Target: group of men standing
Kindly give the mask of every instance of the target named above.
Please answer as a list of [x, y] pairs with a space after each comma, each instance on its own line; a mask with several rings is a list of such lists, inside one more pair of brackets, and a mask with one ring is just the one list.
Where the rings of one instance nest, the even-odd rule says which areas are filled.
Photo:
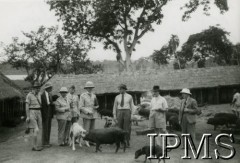
[[[51, 147], [50, 141], [51, 125], [51, 121], [53, 117], [54, 111], [53, 102], [51, 93], [52, 89], [52, 85], [50, 84], [46, 84], [45, 87], [44, 92], [40, 95], [39, 93], [40, 89], [40, 85], [39, 83], [35, 83], [31, 92], [27, 95], [26, 100], [26, 111], [27, 119], [26, 119], [29, 128], [34, 129], [33, 132], [34, 132], [33, 137], [33, 146], [32, 150], [35, 151], [41, 151], [44, 147], [47, 148]], [[42, 129], [42, 147], [38, 147], [37, 142], [37, 138], [38, 134], [41, 129]]]
[[[34, 84], [31, 92], [29, 92], [26, 98], [26, 112], [27, 118], [28, 128], [33, 129], [33, 151], [40, 151], [46, 148], [51, 147], [50, 141], [51, 127], [51, 121], [55, 113], [58, 124], [58, 143], [60, 146], [64, 146], [68, 145], [68, 141], [71, 124], [71, 119], [74, 117], [80, 118], [80, 115], [83, 120], [83, 127], [88, 131], [95, 128], [95, 121], [97, 113], [98, 103], [96, 96], [92, 91], [94, 87], [93, 82], [89, 81], [85, 84], [84, 88], [86, 91], [79, 97], [75, 93], [75, 87], [73, 84], [69, 89], [66, 87], [62, 87], [59, 91], [60, 96], [57, 99], [53, 100], [52, 91], [53, 86], [49, 83], [45, 84], [44, 90], [42, 94], [40, 94], [40, 84], [36, 83]], [[40, 131], [42, 131], [41, 140], [42, 138], [42, 145], [38, 147], [37, 139]]]
[[[61, 96], [53, 103], [52, 90], [52, 86], [49, 82], [45, 85], [43, 93], [39, 96], [40, 85], [35, 83], [32, 90], [26, 97], [26, 108], [27, 120], [29, 127], [33, 129], [33, 151], [41, 151], [42, 149], [51, 147], [50, 141], [51, 125], [51, 121], [55, 113], [58, 124], [58, 142], [60, 146], [64, 146], [68, 144], [68, 140], [72, 117], [81, 117], [83, 120], [83, 128], [88, 131], [95, 128], [95, 120], [97, 117], [98, 101], [93, 91], [94, 86], [93, 82], [89, 81], [84, 85], [85, 92], [79, 97], [73, 93], [75, 93], [75, 86], [71, 86], [69, 89], [66, 87], [62, 87], [59, 92]], [[120, 84], [118, 88], [120, 94], [115, 97], [113, 109], [113, 117], [118, 127], [128, 132], [126, 136], [127, 147], [130, 147], [131, 124], [131, 118], [135, 105], [132, 96], [126, 92], [128, 87], [124, 84]], [[152, 98], [150, 102], [149, 128], [154, 129], [157, 134], [167, 132], [166, 127], [166, 113], [168, 109], [168, 104], [165, 98], [160, 95], [160, 86], [153, 86], [152, 93]], [[198, 109], [196, 100], [191, 97], [190, 89], [185, 88], [180, 92], [183, 98], [181, 104], [179, 115], [179, 122], [182, 127], [182, 132], [191, 134], [191, 135], [195, 141], [195, 132], [196, 116], [202, 112]], [[37, 135], [42, 127], [42, 146], [37, 146]]]
[[[131, 131], [131, 114], [133, 113], [133, 109], [134, 105], [132, 96], [126, 92], [127, 86], [122, 83], [119, 87], [120, 94], [116, 96], [114, 103], [113, 112], [113, 116], [118, 126], [123, 129], [129, 133], [127, 137], [127, 146], [129, 146], [130, 135]], [[196, 116], [201, 114], [201, 110], [197, 106], [196, 100], [191, 97], [191, 93], [189, 89], [185, 88], [181, 90], [182, 97], [181, 106], [179, 112], [179, 123], [182, 128], [182, 133], [188, 134], [192, 135], [193, 141], [195, 141], [195, 132]], [[149, 128], [154, 129], [156, 134], [163, 133], [167, 133], [166, 124], [166, 113], [168, 109], [168, 104], [165, 98], [160, 95], [160, 87], [156, 85], [157, 86], [153, 86], [152, 93], [152, 98], [150, 102]]]

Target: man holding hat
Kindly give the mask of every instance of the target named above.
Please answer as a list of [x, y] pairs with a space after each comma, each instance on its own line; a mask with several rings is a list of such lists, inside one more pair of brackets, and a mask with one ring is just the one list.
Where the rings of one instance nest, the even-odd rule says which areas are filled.
[[41, 112], [42, 114], [42, 129], [43, 127], [42, 134], [42, 143], [43, 147], [47, 148], [51, 147], [50, 142], [51, 124], [53, 116], [53, 104], [51, 92], [52, 92], [52, 85], [51, 83], [47, 83], [44, 88], [44, 91], [41, 96], [42, 106]]
[[166, 99], [160, 95], [160, 87], [156, 85], [157, 86], [153, 86], [152, 93], [153, 97], [151, 101], [150, 109], [149, 122], [149, 127], [152, 129], [154, 129], [156, 134], [163, 133], [167, 133], [166, 126], [166, 114], [165, 114], [168, 108], [168, 105]]
[[41, 101], [39, 93], [40, 88], [40, 84], [38, 83], [34, 83], [33, 87], [31, 92], [29, 92], [26, 98], [26, 115], [27, 117], [26, 122], [28, 123], [28, 127], [31, 129], [33, 129], [33, 146], [32, 150], [35, 151], [40, 151], [44, 148], [40, 147], [38, 147], [37, 138], [40, 131], [41, 128], [42, 130], [42, 124], [41, 107]]
[[194, 143], [195, 141], [195, 133], [196, 115], [197, 115], [201, 114], [201, 110], [197, 108], [197, 101], [190, 96], [192, 95], [189, 89], [185, 88], [180, 92], [182, 94], [183, 100], [181, 101], [181, 105], [179, 115], [179, 124], [181, 125], [182, 129], [182, 133], [186, 134], [190, 134], [192, 136]]
[[72, 115], [70, 111], [70, 106], [69, 102], [67, 98], [68, 90], [66, 87], [62, 87], [59, 92], [60, 93], [60, 97], [56, 100], [55, 104], [56, 112], [56, 118], [58, 122], [58, 143], [60, 146], [64, 146], [68, 145], [69, 142], [68, 138], [69, 138], [71, 123]]
[[121, 84], [119, 87], [119, 90], [120, 94], [115, 97], [115, 99], [113, 109], [113, 115], [114, 119], [119, 127], [120, 128], [128, 132], [128, 134], [126, 138], [127, 142], [127, 144], [128, 148], [130, 144], [129, 142], [130, 138], [131, 126], [131, 114], [134, 108], [134, 105], [132, 96], [130, 94], [126, 93], [127, 87], [125, 84]]
[[89, 131], [95, 128], [95, 119], [98, 117], [97, 110], [99, 108], [98, 101], [96, 96], [93, 92], [93, 88], [95, 87], [93, 83], [94, 82], [89, 81], [85, 84], [84, 88], [86, 91], [85, 93], [81, 94], [80, 99], [79, 106], [81, 113], [82, 114], [80, 114], [83, 119], [83, 128], [88, 131]]

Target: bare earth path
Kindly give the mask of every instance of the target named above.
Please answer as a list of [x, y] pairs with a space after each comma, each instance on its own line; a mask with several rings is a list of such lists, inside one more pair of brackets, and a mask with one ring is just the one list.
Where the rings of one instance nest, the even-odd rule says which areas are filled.
[[[78, 145], [76, 151], [72, 151], [70, 147], [61, 147], [57, 146], [57, 123], [55, 118], [52, 123], [52, 127], [51, 142], [53, 146], [40, 152], [32, 152], [31, 149], [30, 142], [28, 141], [29, 137], [25, 135], [23, 129], [15, 133], [9, 139], [4, 141], [0, 141], [0, 162], [13, 163], [19, 162], [20, 163], [87, 163], [138, 163], [143, 162], [144, 158], [143, 156], [136, 160], [134, 159], [134, 155], [135, 151], [145, 145], [149, 145], [149, 138], [146, 136], [137, 136], [135, 132], [137, 130], [146, 128], [147, 124], [147, 121], [141, 122], [140, 121], [139, 126], [133, 126], [132, 129], [131, 144], [131, 148], [128, 148], [124, 154], [121, 148], [117, 154], [114, 153], [115, 145], [102, 145], [103, 153], [95, 153], [95, 145], [89, 148], [85, 147], [80, 148]], [[197, 139], [199, 143], [202, 133], [213, 133], [213, 137], [221, 131], [213, 131], [213, 126], [205, 124], [207, 119], [206, 115], [213, 114], [217, 112], [230, 112], [229, 105], [217, 105], [213, 106], [209, 106], [203, 110], [203, 115], [198, 118], [197, 129]], [[210, 155], [214, 158], [211, 160], [203, 160], [199, 159], [183, 160], [180, 157], [184, 155], [184, 151], [180, 148], [172, 150], [169, 154], [171, 158], [170, 160], [166, 160], [167, 163], [188, 163], [192, 162], [197, 163], [222, 163], [227, 161], [223, 160], [216, 160], [214, 154], [214, 149], [218, 148], [222, 154], [228, 155], [230, 151], [217, 147], [214, 143], [214, 139], [211, 139], [210, 148]], [[235, 157], [227, 162], [231, 163], [240, 163], [240, 144], [234, 144], [236, 151]], [[104, 124], [104, 121], [99, 119], [96, 124], [97, 124], [97, 128], [102, 128]], [[203, 155], [203, 151], [200, 156], [201, 158]], [[152, 160], [152, 162], [157, 162], [156, 160]], [[235, 137], [240, 137], [236, 135]]]

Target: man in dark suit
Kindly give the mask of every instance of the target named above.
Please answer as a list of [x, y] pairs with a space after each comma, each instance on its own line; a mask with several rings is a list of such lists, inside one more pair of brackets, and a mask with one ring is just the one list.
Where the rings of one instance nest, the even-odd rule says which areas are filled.
[[182, 95], [183, 99], [181, 103], [181, 106], [179, 114], [179, 122], [182, 128], [182, 133], [186, 134], [190, 134], [192, 137], [194, 142], [196, 142], [195, 138], [195, 134], [196, 116], [200, 114], [201, 114], [201, 110], [199, 109], [197, 105], [197, 101], [190, 96], [193, 94], [191, 94], [189, 89], [185, 88], [180, 92]]
[[52, 91], [52, 87], [51, 83], [47, 83], [44, 88], [44, 91], [41, 96], [42, 106], [41, 112], [42, 114], [42, 143], [43, 147], [47, 148], [51, 147], [50, 140], [51, 127], [51, 123], [53, 116], [53, 104], [51, 92]]

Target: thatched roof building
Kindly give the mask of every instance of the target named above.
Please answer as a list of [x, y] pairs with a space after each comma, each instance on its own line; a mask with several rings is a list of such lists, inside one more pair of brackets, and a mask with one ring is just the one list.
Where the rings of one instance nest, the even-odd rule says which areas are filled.
[[58, 92], [62, 86], [68, 87], [72, 85], [76, 85], [76, 93], [81, 94], [84, 90], [84, 86], [87, 81], [93, 81], [96, 87], [94, 90], [98, 97], [99, 101], [100, 107], [107, 108], [111, 109], [113, 105], [114, 99], [118, 92], [118, 87], [120, 83], [125, 83], [128, 88], [128, 92], [133, 95], [135, 104], [139, 104], [142, 91], [143, 92], [152, 89], [153, 85], [159, 85], [161, 88], [161, 95], [179, 96], [179, 93], [182, 88], [190, 88], [194, 98], [196, 98], [199, 104], [203, 104], [207, 103], [211, 104], [226, 103], [232, 101], [232, 95], [233, 89], [238, 88], [240, 89], [240, 66], [226, 66], [224, 67], [198, 68], [196, 69], [171, 70], [162, 72], [156, 71], [145, 71], [128, 73], [116, 74], [109, 74], [105, 73], [101, 74], [75, 75], [55, 75], [47, 82], [51, 82], [53, 85], [53, 94], [58, 94]]
[[17, 97], [23, 97], [23, 94], [20, 88], [21, 87], [19, 87], [12, 81], [5, 76], [0, 72], [0, 100], [9, 99]]
[[54, 85], [54, 93], [58, 93], [59, 87], [66, 86], [75, 85], [77, 89], [77, 93], [80, 94], [83, 90], [84, 84], [89, 80], [94, 82], [96, 88], [95, 89], [96, 94], [117, 93], [118, 91], [118, 85], [121, 83], [125, 83], [128, 87], [129, 92], [140, 92], [145, 91], [151, 89], [153, 85], [159, 85], [161, 88], [161, 90], [167, 90], [165, 91], [174, 90], [179, 90], [186, 87], [191, 89], [202, 88], [210, 88], [222, 86], [239, 85], [240, 83], [240, 66], [226, 66], [224, 67], [220, 67], [202, 68], [192, 69], [174, 70], [162, 72], [153, 71], [149, 72], [140, 72], [117, 74], [99, 74], [77, 75], [56, 75], [48, 81]]
[[0, 125], [2, 124], [9, 125], [9, 121], [11, 121], [25, 114], [24, 103], [22, 99], [23, 99], [24, 95], [22, 91], [15, 83], [5, 76], [0, 72]]

